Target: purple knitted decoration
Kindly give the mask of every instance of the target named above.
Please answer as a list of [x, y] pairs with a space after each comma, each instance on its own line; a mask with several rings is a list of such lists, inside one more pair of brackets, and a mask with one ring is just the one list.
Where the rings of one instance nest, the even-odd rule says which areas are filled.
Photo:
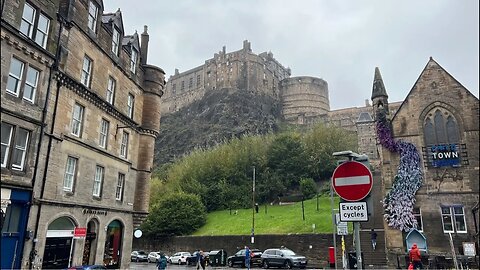
[[377, 121], [376, 125], [378, 138], [382, 146], [386, 148], [391, 152], [400, 154], [400, 163], [391, 189], [384, 199], [384, 208], [385, 212], [384, 217], [389, 226], [407, 232], [417, 227], [417, 222], [413, 214], [413, 207], [415, 203], [415, 193], [422, 186], [423, 174], [420, 166], [421, 162], [419, 153], [415, 146], [411, 143], [402, 141], [394, 141], [390, 124], [387, 119], [385, 109], [380, 109], [377, 113]]

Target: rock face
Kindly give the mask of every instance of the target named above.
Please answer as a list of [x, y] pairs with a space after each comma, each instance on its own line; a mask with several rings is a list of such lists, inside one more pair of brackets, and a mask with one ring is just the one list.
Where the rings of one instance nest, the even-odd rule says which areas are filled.
[[236, 137], [248, 134], [265, 134], [269, 132], [275, 132], [278, 128], [278, 124], [281, 120], [281, 109], [276, 100], [269, 96], [253, 93], [243, 90], [223, 88], [218, 90], [208, 92], [202, 99], [198, 100], [176, 112], [165, 116], [161, 120], [160, 133], [156, 140], [155, 155], [155, 166], [160, 166], [188, 153], [196, 148], [203, 147], [207, 148]]

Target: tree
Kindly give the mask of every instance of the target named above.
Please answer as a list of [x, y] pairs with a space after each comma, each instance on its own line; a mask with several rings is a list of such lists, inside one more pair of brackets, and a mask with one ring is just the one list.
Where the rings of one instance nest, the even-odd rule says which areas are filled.
[[317, 186], [315, 182], [312, 178], [302, 178], [300, 181], [300, 190], [304, 198], [307, 199], [313, 198], [317, 192]]
[[151, 211], [142, 227], [142, 228], [147, 234], [166, 235], [186, 235], [195, 231], [206, 223], [206, 210], [200, 199], [197, 195], [181, 193], [172, 193], [162, 198], [157, 204], [156, 204], [151, 207]]

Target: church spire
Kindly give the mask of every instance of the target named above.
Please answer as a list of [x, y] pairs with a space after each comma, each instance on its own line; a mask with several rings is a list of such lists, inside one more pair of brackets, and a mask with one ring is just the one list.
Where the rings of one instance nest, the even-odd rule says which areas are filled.
[[375, 67], [375, 72], [373, 84], [372, 94], [371, 99], [373, 100], [376, 98], [383, 97], [388, 98], [384, 84], [378, 67]]

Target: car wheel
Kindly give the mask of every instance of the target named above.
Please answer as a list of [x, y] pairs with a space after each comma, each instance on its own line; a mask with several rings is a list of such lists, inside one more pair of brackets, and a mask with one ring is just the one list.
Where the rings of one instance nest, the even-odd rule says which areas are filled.
[[263, 268], [268, 269], [269, 268], [269, 264], [268, 264], [267, 260], [264, 260], [262, 264]]
[[233, 267], [233, 261], [232, 260], [228, 260], [227, 264], [228, 264], [229, 267]]
[[180, 259], [179, 261], [178, 259], [178, 265], [181, 265], [182, 264]]
[[292, 264], [288, 259], [285, 263], [285, 268], [290, 269], [292, 269]]
[[137, 256], [136, 260], [137, 264], [139, 262], [139, 258]]

